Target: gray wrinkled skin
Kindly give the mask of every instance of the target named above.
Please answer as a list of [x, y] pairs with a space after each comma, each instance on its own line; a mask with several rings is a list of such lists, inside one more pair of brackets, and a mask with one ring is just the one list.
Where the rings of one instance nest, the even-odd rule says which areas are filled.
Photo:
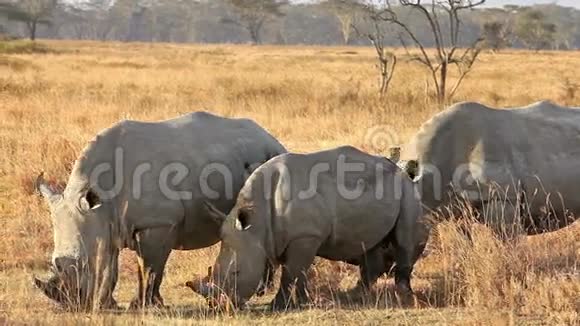
[[[449, 204], [453, 206], [457, 198], [464, 198], [479, 211], [481, 221], [488, 224], [501, 234], [511, 236], [522, 233], [531, 235], [554, 230], [564, 227], [574, 222], [572, 215], [580, 214], [580, 143], [580, 108], [561, 107], [545, 101], [522, 108], [504, 109], [493, 109], [477, 103], [468, 102], [457, 104], [440, 113], [424, 124], [401, 156], [419, 165], [421, 184], [422, 200], [428, 209], [446, 212]], [[440, 191], [442, 195], [437, 199], [436, 191]], [[439, 177], [431, 171], [438, 170]]]
[[[371, 287], [378, 278], [392, 267], [392, 256], [396, 261], [395, 276], [397, 287], [405, 293], [411, 292], [410, 275], [414, 264], [428, 237], [428, 227], [422, 220], [421, 204], [415, 196], [414, 184], [407, 175], [393, 163], [385, 158], [369, 155], [351, 147], [340, 147], [335, 149], [308, 154], [283, 154], [269, 161], [256, 170], [246, 182], [239, 195], [236, 205], [227, 216], [211, 205], [207, 207], [221, 227], [221, 249], [210, 276], [187, 283], [191, 288], [211, 301], [223, 304], [223, 294], [238, 307], [243, 306], [257, 290], [269, 263], [282, 265], [281, 286], [272, 304], [273, 309], [282, 310], [302, 303], [307, 299], [305, 274], [316, 256], [360, 265], [361, 279], [358, 286]], [[318, 174], [316, 193], [310, 198], [299, 197], [298, 193], [310, 187], [312, 166], [325, 161], [331, 166], [329, 170]], [[340, 155], [346, 157], [346, 161], [362, 163], [365, 167], [363, 172], [347, 172], [342, 182], [337, 176], [337, 161]], [[340, 181], [349, 190], [362, 185], [362, 195], [347, 200], [338, 191], [337, 185]], [[379, 186], [384, 188], [384, 196], [378, 200], [375, 191]], [[401, 195], [397, 198], [394, 191], [396, 182], [400, 185]], [[295, 286], [295, 297], [290, 295]], [[384, 249], [390, 246], [392, 251]]]
[[[62, 304], [72, 303], [84, 307], [115, 307], [115, 302], [112, 296], [117, 280], [118, 252], [123, 248], [129, 248], [138, 252], [140, 266], [138, 291], [131, 307], [163, 303], [159, 290], [166, 262], [172, 249], [189, 250], [207, 247], [219, 241], [219, 228], [201, 204], [209, 200], [219, 209], [227, 211], [233, 207], [237, 193], [253, 168], [285, 151], [284, 147], [266, 131], [251, 120], [222, 118], [205, 112], [197, 112], [173, 119], [159, 122], [123, 121], [101, 132], [83, 151], [76, 162], [63, 193], [55, 193], [40, 176], [37, 186], [50, 208], [54, 231], [53, 274], [47, 282], [37, 279], [33, 282], [50, 298]], [[177, 200], [166, 197], [159, 186], [161, 170], [175, 161], [186, 165], [190, 174], [177, 184], [168, 183], [176, 190], [192, 193], [193, 198]], [[198, 179], [203, 168], [212, 163], [221, 163], [231, 171], [233, 197], [227, 198], [224, 177], [215, 173], [208, 177], [207, 184], [219, 195], [218, 199], [208, 198], [202, 193]], [[123, 150], [122, 169], [105, 173], [96, 181], [90, 178], [91, 173], [104, 163], [115, 167], [117, 149]], [[150, 163], [150, 169], [141, 175], [142, 186], [135, 190], [132, 183], [136, 167], [144, 162]], [[125, 180], [117, 196], [110, 196], [102, 191], [111, 189], [120, 180]], [[137, 198], [133, 191], [140, 191]]]

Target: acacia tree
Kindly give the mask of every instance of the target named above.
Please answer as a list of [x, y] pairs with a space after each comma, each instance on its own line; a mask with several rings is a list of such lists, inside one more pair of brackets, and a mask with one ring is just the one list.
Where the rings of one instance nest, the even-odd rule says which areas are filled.
[[484, 23], [482, 27], [484, 41], [486, 47], [494, 52], [497, 52], [505, 47], [509, 46], [509, 36], [511, 31], [508, 25], [500, 21], [490, 21]]
[[257, 44], [261, 43], [261, 31], [265, 23], [272, 18], [285, 16], [282, 11], [282, 7], [288, 4], [288, 0], [226, 0], [235, 10], [237, 18], [223, 18], [221, 22], [237, 25], [247, 30], [253, 43]]
[[[462, 49], [460, 39], [462, 25], [461, 16], [462, 12], [466, 11], [485, 3], [485, 0], [397, 0], [398, 8], [406, 8], [426, 20], [430, 30], [434, 48], [434, 55], [428, 50], [417, 34], [406, 21], [400, 18], [393, 4], [396, 1], [380, 0], [382, 9], [378, 14], [379, 19], [395, 25], [399, 29], [401, 43], [405, 49], [410, 60], [417, 62], [428, 69], [435, 87], [438, 102], [442, 104], [455, 95], [462, 82], [471, 70], [481, 51], [481, 43], [484, 38], [479, 38], [473, 41], [470, 46]], [[452, 87], [448, 88], [448, 78], [450, 69], [455, 66], [459, 75]], [[414, 53], [409, 52], [408, 43], [419, 50]]]
[[0, 3], [0, 13], [5, 15], [9, 20], [20, 21], [25, 23], [29, 33], [29, 39], [33, 41], [36, 39], [37, 29], [39, 24], [49, 25], [51, 22], [52, 11], [58, 6], [58, 0], [17, 0], [15, 1], [7, 1]]
[[363, 5], [359, 4], [357, 10], [361, 12], [359, 21], [351, 26], [359, 36], [368, 39], [375, 49], [377, 61], [376, 67], [379, 73], [379, 97], [384, 98], [388, 91], [390, 83], [393, 77], [397, 62], [397, 58], [394, 53], [385, 48], [385, 40], [387, 35], [391, 32], [388, 25], [381, 17], [382, 8], [367, 4]]
[[538, 51], [542, 49], [549, 48], [554, 43], [556, 31], [557, 30], [556, 25], [548, 21], [544, 14], [538, 10], [528, 9], [519, 14], [516, 20], [516, 34], [519, 40], [529, 48]]

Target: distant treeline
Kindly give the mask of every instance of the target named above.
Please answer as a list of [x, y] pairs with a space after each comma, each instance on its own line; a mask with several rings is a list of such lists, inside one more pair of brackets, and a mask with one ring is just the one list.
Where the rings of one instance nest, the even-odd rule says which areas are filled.
[[[364, 1], [327, 0], [323, 1], [297, 2], [274, 0], [94, 0], [77, 1], [40, 0], [0, 0], [0, 32], [7, 36], [36, 38], [159, 42], [303, 44], [332, 45], [368, 45], [368, 39], [357, 34], [353, 25], [364, 24], [366, 20], [360, 18], [364, 13]], [[470, 42], [480, 37], [485, 37], [487, 46], [498, 50], [505, 47], [540, 49], [580, 49], [580, 10], [550, 4], [527, 7], [507, 5], [502, 8], [486, 8], [480, 7], [463, 14], [460, 40]], [[416, 9], [396, 7], [400, 15], [426, 46], [432, 46], [433, 38], [429, 24]], [[390, 46], [400, 45], [400, 34], [394, 29], [387, 33], [385, 43]]]

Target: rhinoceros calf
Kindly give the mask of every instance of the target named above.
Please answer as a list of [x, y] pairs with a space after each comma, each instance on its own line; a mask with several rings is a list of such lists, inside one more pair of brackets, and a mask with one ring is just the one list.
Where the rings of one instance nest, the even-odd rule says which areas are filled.
[[[227, 216], [208, 203], [208, 209], [221, 227], [221, 248], [210, 277], [187, 283], [194, 291], [219, 304], [223, 304], [224, 294], [236, 305], [242, 305], [253, 295], [271, 264], [283, 266], [280, 289], [272, 303], [272, 308], [281, 309], [303, 302], [306, 298], [306, 272], [316, 256], [360, 265], [361, 277], [359, 284], [369, 287], [392, 266], [385, 260], [384, 249], [391, 244], [395, 250], [395, 277], [397, 288], [407, 293], [411, 292], [410, 279], [413, 266], [427, 240], [428, 233], [422, 220], [422, 210], [411, 179], [390, 160], [364, 153], [352, 147], [341, 147], [310, 154], [283, 154], [269, 161], [253, 172], [238, 195], [237, 203]], [[290, 300], [292, 285], [296, 285], [296, 300]]]
[[49, 204], [53, 219], [54, 234], [53, 275], [47, 282], [35, 279], [35, 283], [49, 297], [61, 303], [88, 306], [92, 304], [114, 305], [112, 295], [117, 279], [117, 264], [119, 249], [128, 248], [137, 251], [139, 259], [139, 286], [137, 295], [131, 305], [135, 307], [163, 302], [159, 292], [166, 262], [172, 249], [188, 250], [206, 247], [219, 241], [219, 229], [204, 207], [202, 202], [209, 201], [224, 211], [233, 208], [239, 190], [253, 168], [277, 155], [286, 152], [284, 147], [266, 131], [251, 120], [223, 118], [203, 111], [160, 122], [123, 121], [101, 132], [84, 150], [75, 164], [63, 194], [53, 192], [39, 177], [37, 186]]

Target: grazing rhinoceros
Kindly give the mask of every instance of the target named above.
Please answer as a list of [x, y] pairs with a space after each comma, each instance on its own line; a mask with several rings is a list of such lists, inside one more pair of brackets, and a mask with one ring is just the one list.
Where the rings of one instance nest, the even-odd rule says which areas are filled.
[[230, 119], [203, 112], [197, 112], [162, 122], [123, 121], [101, 132], [84, 150], [75, 164], [63, 194], [53, 192], [39, 177], [37, 187], [50, 206], [54, 226], [53, 276], [46, 282], [35, 279], [35, 283], [51, 298], [59, 302], [85, 306], [115, 304], [112, 295], [117, 279], [117, 264], [119, 249], [129, 248], [137, 252], [139, 259], [139, 288], [137, 297], [132, 302], [133, 307], [163, 303], [159, 291], [166, 262], [172, 249], [187, 250], [209, 247], [219, 241], [219, 229], [202, 204], [207, 200], [223, 211], [231, 209], [244, 182], [254, 168], [273, 157], [287, 151], [276, 139], [253, 121], [246, 119]]
[[502, 234], [510, 237], [521, 231], [531, 235], [564, 227], [574, 221], [573, 215], [580, 215], [580, 109], [561, 107], [548, 102], [540, 102], [520, 109], [493, 109], [477, 103], [460, 103], [440, 113], [424, 124], [404, 152], [403, 157], [418, 160], [406, 162], [417, 164], [423, 205], [432, 210], [454, 211], [448, 206], [456, 206], [456, 199], [466, 200], [480, 213], [480, 218]]
[[[210, 277], [186, 283], [195, 291], [214, 303], [223, 304], [224, 294], [237, 306], [244, 304], [255, 292], [270, 265], [282, 264], [281, 286], [272, 304], [272, 309], [281, 309], [303, 302], [306, 297], [306, 273], [316, 256], [360, 265], [361, 277], [358, 286], [370, 287], [392, 264], [384, 261], [384, 249], [391, 244], [395, 250], [395, 279], [398, 288], [408, 294], [411, 290], [410, 279], [413, 266], [427, 240], [428, 235], [421, 220], [422, 210], [412, 182], [407, 175], [388, 159], [367, 154], [352, 147], [341, 147], [335, 149], [308, 154], [283, 154], [262, 165], [249, 177], [239, 194], [236, 205], [227, 216], [208, 203], [208, 207], [221, 229], [221, 248]], [[297, 300], [290, 300], [292, 285], [296, 285]]]

